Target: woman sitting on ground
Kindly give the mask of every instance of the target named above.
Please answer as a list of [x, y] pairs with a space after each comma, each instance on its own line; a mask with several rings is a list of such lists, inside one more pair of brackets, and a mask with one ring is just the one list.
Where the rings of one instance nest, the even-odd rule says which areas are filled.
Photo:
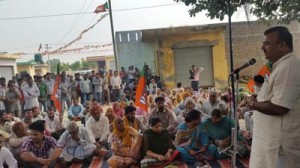
[[115, 103], [114, 103], [112, 107], [113, 111], [113, 115], [116, 117], [118, 117], [123, 118], [124, 112], [124, 108], [123, 108], [119, 105], [121, 104], [117, 102]]
[[111, 148], [113, 152], [113, 156], [109, 159], [108, 158], [108, 163], [111, 168], [124, 167], [128, 167], [133, 165], [138, 162], [137, 161], [139, 156], [139, 152], [142, 142], [142, 135], [134, 129], [128, 126], [125, 126], [124, 123], [123, 119], [119, 117], [117, 117], [114, 121], [113, 123], [114, 127], [113, 132], [111, 136]]
[[[184, 122], [179, 125], [178, 132], [177, 132], [174, 144], [177, 146], [177, 150], [179, 150], [181, 154], [182, 159], [186, 162], [188, 162], [192, 163], [203, 159], [203, 157], [210, 160], [211, 156], [210, 155], [206, 153], [208, 144], [208, 137], [206, 133], [206, 130], [203, 129], [203, 125], [201, 122], [201, 115], [200, 111], [194, 109], [188, 112], [185, 118], [185, 122]], [[200, 164], [203, 165], [204, 163]]]
[[171, 136], [167, 130], [162, 130], [162, 125], [161, 120], [157, 117], [153, 117], [149, 119], [149, 124], [151, 128], [145, 131], [144, 134], [143, 142], [144, 158], [141, 162], [141, 166], [142, 168], [167, 166], [177, 159], [179, 155], [179, 153], [176, 149], [172, 142]]
[[[228, 157], [228, 151], [225, 149], [228, 148], [231, 144], [231, 131], [233, 127], [234, 129], [234, 121], [230, 118], [221, 114], [223, 113], [218, 109], [214, 109], [211, 113], [211, 117], [206, 119], [203, 124], [204, 124], [204, 128], [207, 130], [207, 134], [210, 140], [210, 145], [209, 143], [208, 149], [209, 153], [213, 154], [216, 159], [223, 159]], [[240, 142], [241, 138], [238, 134], [238, 154], [242, 157], [247, 154], [249, 152], [245, 145]]]

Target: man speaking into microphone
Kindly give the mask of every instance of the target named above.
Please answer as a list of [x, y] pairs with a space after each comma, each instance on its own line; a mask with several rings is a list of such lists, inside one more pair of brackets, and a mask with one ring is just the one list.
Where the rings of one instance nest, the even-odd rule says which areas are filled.
[[283, 160], [283, 168], [300, 168], [300, 73], [299, 69], [300, 65], [300, 59], [293, 54], [293, 39], [291, 34], [286, 27], [278, 26], [267, 29], [264, 33], [264, 39], [262, 47], [266, 59], [273, 63], [272, 72], [269, 77], [264, 83], [257, 97], [248, 102], [253, 110], [253, 122], [254, 120], [253, 137], [250, 164], [250, 168], [276, 168], [279, 155]]

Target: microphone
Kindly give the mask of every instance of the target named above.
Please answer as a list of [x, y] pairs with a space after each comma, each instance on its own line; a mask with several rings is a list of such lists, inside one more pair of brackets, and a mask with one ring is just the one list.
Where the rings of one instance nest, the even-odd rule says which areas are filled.
[[256, 59], [254, 58], [251, 59], [246, 63], [240, 67], [234, 70], [232, 74], [236, 74], [240, 72], [239, 71], [243, 70], [244, 68], [248, 68], [247, 67], [256, 63]]

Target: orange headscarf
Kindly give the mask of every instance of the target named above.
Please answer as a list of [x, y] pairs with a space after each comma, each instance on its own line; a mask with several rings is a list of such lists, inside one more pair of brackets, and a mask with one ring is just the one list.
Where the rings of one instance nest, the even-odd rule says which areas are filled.
[[[132, 128], [133, 128], [138, 131], [139, 131], [139, 128], [138, 123], [136, 118], [133, 123]], [[123, 118], [125, 126], [130, 126], [130, 122], [126, 116], [123, 117], [125, 118]]]
[[132, 145], [132, 140], [130, 134], [130, 127], [125, 125], [124, 126], [124, 130], [125, 131], [121, 132], [117, 129], [116, 122], [118, 120], [114, 120], [113, 125], [114, 129], [113, 130], [113, 134], [115, 134], [122, 142], [126, 147], [131, 147]]

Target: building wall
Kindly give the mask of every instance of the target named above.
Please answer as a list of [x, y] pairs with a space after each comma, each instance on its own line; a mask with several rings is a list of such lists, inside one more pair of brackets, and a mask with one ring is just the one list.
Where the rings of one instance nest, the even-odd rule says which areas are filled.
[[115, 61], [114, 57], [105, 57], [105, 60], [107, 69], [117, 70], [116, 69], [115, 65]]
[[[168, 36], [161, 38], [155, 42], [157, 47], [158, 52], [157, 56], [158, 60], [158, 66], [162, 80], [167, 86], [171, 88], [175, 87], [174, 71], [174, 53], [172, 49], [172, 45], [179, 42], [196, 41], [202, 40], [205, 41], [215, 41], [216, 45], [212, 49], [213, 65], [215, 81], [215, 87], [222, 88], [227, 86], [228, 68], [228, 64], [225, 55], [225, 44], [224, 31], [211, 31], [213, 32], [197, 33], [189, 33], [178, 35], [174, 35]], [[183, 70], [188, 71], [189, 70]]]
[[154, 46], [153, 42], [142, 42], [141, 37], [142, 36], [141, 31], [128, 31], [124, 32], [118, 32], [116, 33], [116, 37], [118, 61], [118, 70], [122, 67], [124, 67], [127, 71], [129, 66], [133, 65], [133, 66], [138, 68], [141, 70], [143, 67], [144, 63], [148, 64], [151, 69], [153, 74], [156, 74], [155, 67], [154, 51]]
[[48, 66], [46, 63], [44, 66], [38, 65], [40, 66], [34, 66], [34, 74], [39, 75], [45, 75], [48, 71]]
[[[248, 76], [253, 77], [259, 70], [267, 61], [261, 48], [262, 43], [264, 39], [263, 32], [268, 28], [277, 25], [276, 21], [270, 23], [270, 25], [260, 22], [237, 22], [232, 24], [232, 32], [233, 46], [234, 68], [238, 67], [242, 65], [252, 58], [256, 58], [256, 64], [241, 71], [240, 74], [243, 76]], [[300, 48], [298, 47], [300, 42], [300, 24], [296, 22], [293, 22], [289, 25], [283, 25], [288, 27], [292, 34], [294, 39], [294, 53], [298, 56], [300, 56]], [[229, 56], [229, 45], [228, 26], [225, 34], [226, 44], [226, 54], [228, 63], [230, 59]]]
[[1, 58], [0, 59], [0, 66], [12, 66], [14, 70], [14, 73], [18, 72], [17, 71], [16, 63], [16, 59]]
[[34, 67], [34, 65], [18, 65], [17, 70], [17, 71], [20, 75], [20, 72], [25, 71], [32, 76], [35, 74]]

